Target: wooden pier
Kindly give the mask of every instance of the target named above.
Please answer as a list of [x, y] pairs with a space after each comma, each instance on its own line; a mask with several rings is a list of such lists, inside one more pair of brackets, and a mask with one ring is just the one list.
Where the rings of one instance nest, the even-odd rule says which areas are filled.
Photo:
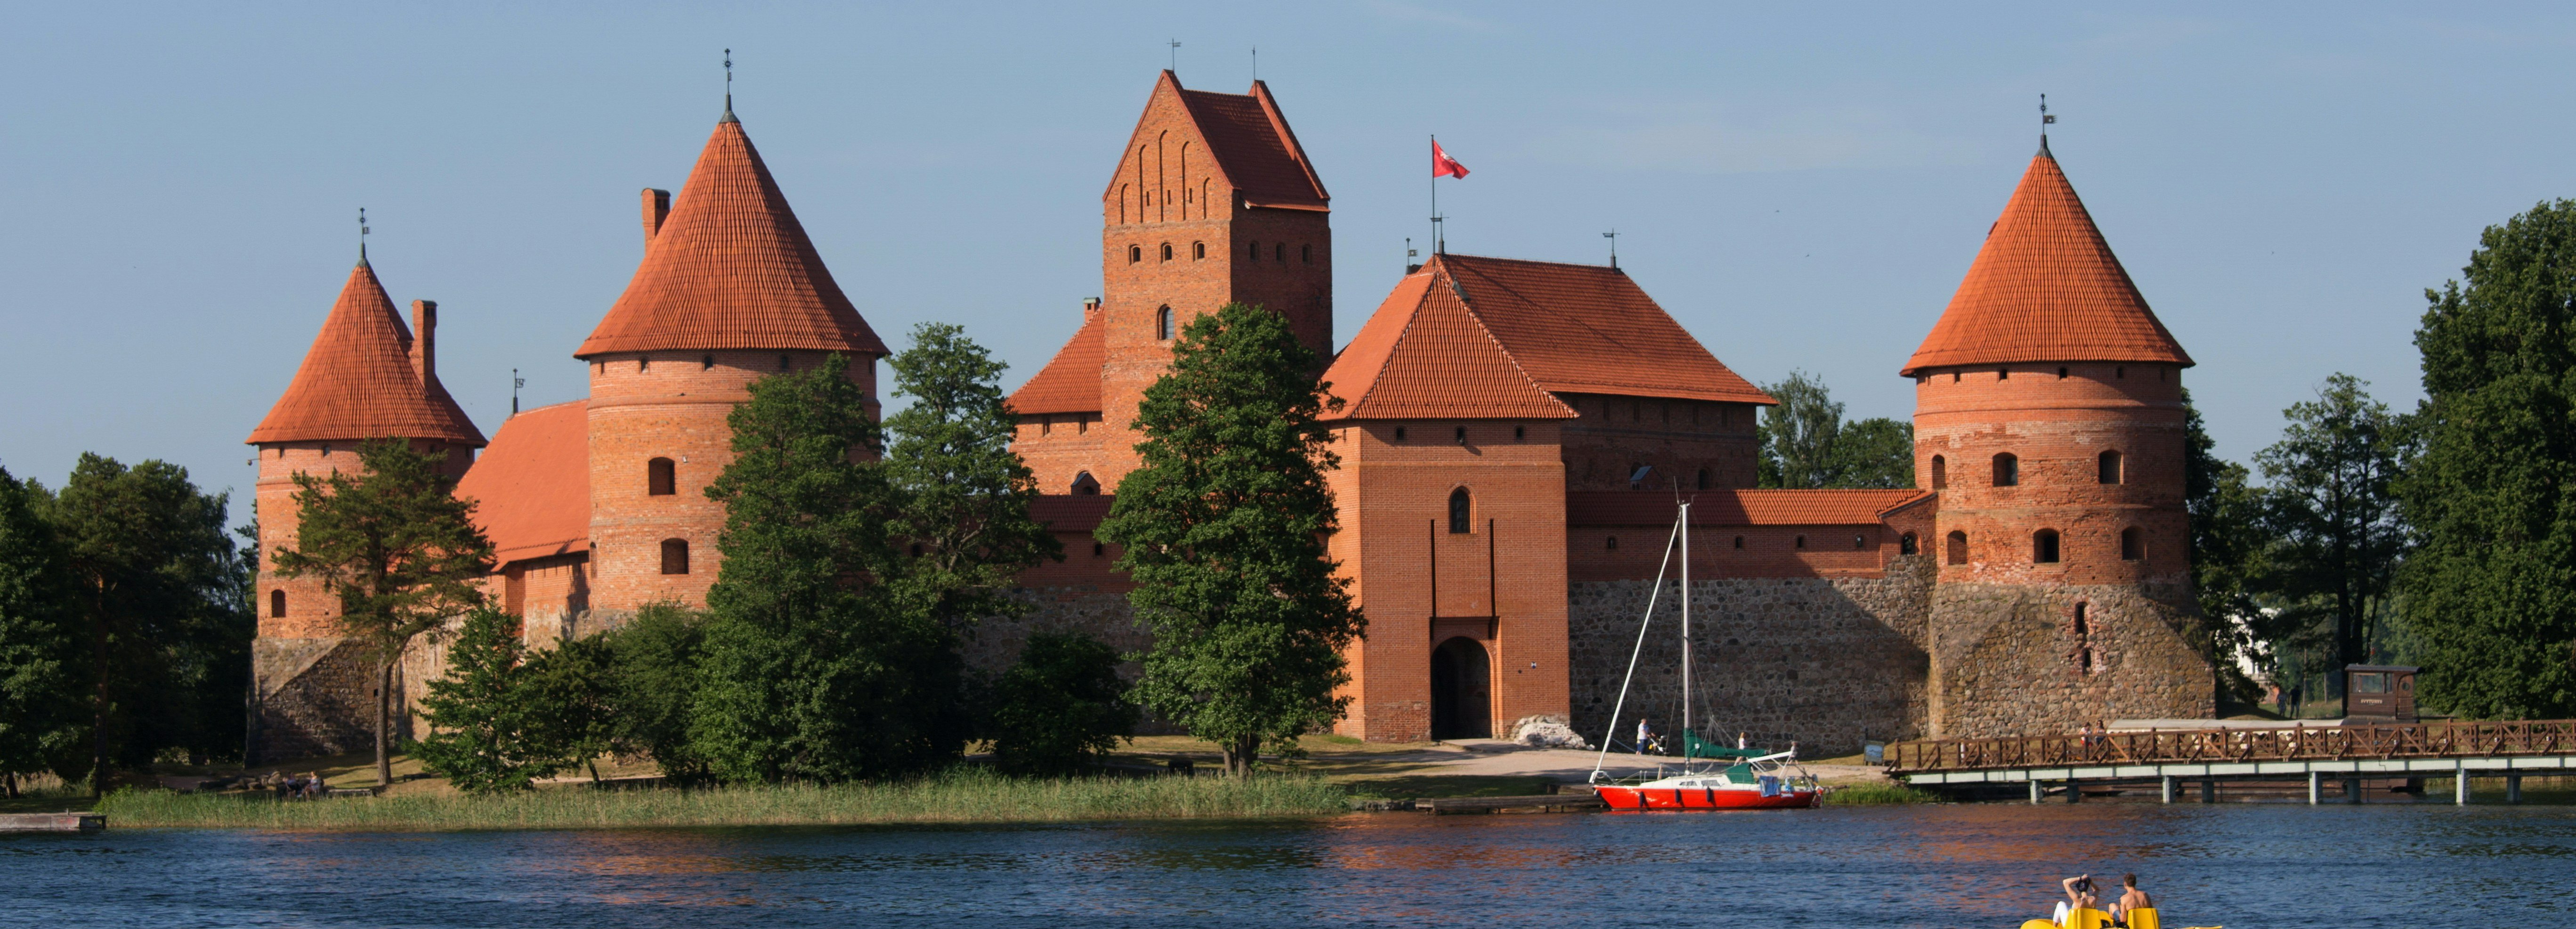
[[23, 833], [34, 832], [57, 833], [86, 833], [102, 831], [106, 828], [106, 815], [97, 813], [77, 812], [47, 813], [0, 814], [0, 833]]
[[2025, 785], [2034, 804], [2051, 792], [2076, 803], [2090, 787], [2097, 792], [2123, 784], [2152, 785], [2166, 804], [2196, 783], [2202, 802], [2215, 802], [2220, 783], [2302, 782], [2309, 803], [2322, 803], [2328, 780], [2337, 781], [2343, 802], [2360, 802], [2362, 781], [2450, 776], [2456, 804], [2468, 804], [2471, 777], [2501, 777], [2506, 781], [2508, 802], [2519, 802], [2522, 776], [2576, 774], [2576, 720], [2492, 722], [2442, 721], [2348, 725], [2227, 726], [2009, 738], [1915, 741], [1886, 747], [1888, 772], [1915, 786], [1953, 790]]

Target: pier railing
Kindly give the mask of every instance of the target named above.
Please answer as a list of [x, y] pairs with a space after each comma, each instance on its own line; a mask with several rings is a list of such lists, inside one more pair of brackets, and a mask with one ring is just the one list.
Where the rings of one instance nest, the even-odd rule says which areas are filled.
[[1887, 746], [1884, 758], [1892, 773], [1907, 773], [2085, 765], [2495, 757], [2521, 755], [2561, 755], [2576, 753], [2576, 720], [2539, 721], [2438, 721], [2357, 725], [2285, 725], [2281, 727], [2127, 731], [2023, 737], [1914, 741]]

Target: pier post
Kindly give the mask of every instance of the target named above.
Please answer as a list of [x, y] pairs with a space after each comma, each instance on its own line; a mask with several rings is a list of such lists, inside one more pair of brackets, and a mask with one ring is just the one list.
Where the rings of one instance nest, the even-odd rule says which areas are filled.
[[2030, 778], [2028, 782], [2029, 794], [2029, 802], [2034, 805], [2041, 804], [2044, 791], [2042, 782], [2035, 778]]
[[2464, 760], [2455, 760], [2455, 805], [2465, 805], [2469, 804], [2470, 792], [2468, 777]]
[[2357, 777], [2347, 777], [2342, 779], [2344, 802], [2350, 804], [2358, 804], [2363, 802], [2362, 795], [2361, 779]]
[[2319, 805], [2321, 800], [2321, 783], [2322, 779], [2321, 772], [2312, 770], [2308, 773], [2307, 786], [2307, 802], [2312, 806]]
[[2078, 781], [2071, 778], [2065, 781], [2066, 792], [2065, 803], [2081, 803], [2082, 797]]
[[2168, 805], [2173, 804], [2177, 778], [2168, 775], [2160, 777], [2160, 803]]
[[2508, 804], [2520, 804], [2522, 800], [2521, 791], [2522, 776], [2517, 774], [2509, 774], [2506, 778]]
[[2217, 784], [2214, 778], [2204, 778], [2201, 783], [2201, 804], [2215, 804], [2217, 797]]

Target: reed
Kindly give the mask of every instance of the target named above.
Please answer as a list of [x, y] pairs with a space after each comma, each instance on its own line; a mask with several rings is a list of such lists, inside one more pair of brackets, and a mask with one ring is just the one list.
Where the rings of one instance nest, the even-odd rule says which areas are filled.
[[346, 831], [414, 831], [714, 826], [899, 824], [904, 823], [1015, 823], [1150, 819], [1275, 817], [1338, 813], [1349, 809], [1345, 790], [1320, 779], [1302, 776], [1016, 779], [977, 769], [963, 769], [908, 782], [829, 786], [795, 785], [681, 789], [600, 790], [571, 786], [496, 796], [417, 795], [286, 802], [266, 797], [120, 790], [98, 805], [113, 827], [168, 827]]
[[1863, 783], [1834, 787], [1823, 794], [1824, 805], [1851, 806], [1914, 804], [1942, 802], [1939, 795], [1907, 785], [1892, 783]]

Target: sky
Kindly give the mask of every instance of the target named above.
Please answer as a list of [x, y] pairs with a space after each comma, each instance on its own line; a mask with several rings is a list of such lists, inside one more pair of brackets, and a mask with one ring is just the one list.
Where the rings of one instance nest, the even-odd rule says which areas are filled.
[[1761, 384], [1801, 369], [1821, 377], [1855, 417], [1909, 415], [1912, 384], [1895, 373], [1938, 317], [2036, 148], [2040, 94], [2058, 116], [2050, 146], [2145, 297], [2199, 364], [2185, 375], [2223, 455], [2243, 461], [2279, 436], [2282, 410], [2344, 371], [2402, 409], [2421, 397], [2413, 335], [2428, 289], [2458, 276], [2483, 229], [2576, 188], [2576, 11], [2547, 5], [2193, 4], [2127, 5], [1450, 4], [1323, 1], [1293, 4], [14, 4], [0, 45], [0, 455], [0, 468], [58, 485], [81, 452], [179, 463], [248, 518], [248, 434], [290, 379], [354, 261], [363, 205], [372, 262], [396, 301], [438, 300], [441, 379], [488, 435], [509, 415], [514, 369], [527, 407], [582, 398], [584, 368], [570, 354], [622, 290], [642, 253], [637, 190], [678, 187], [722, 110], [724, 49], [733, 50], [735, 109], [838, 281], [873, 327], [899, 350], [917, 322], [953, 321], [1011, 365], [1006, 387], [1032, 376], [1078, 324], [1081, 299], [1099, 294], [1099, 198], [1160, 68], [1193, 88], [1243, 93], [1258, 66], [1334, 198], [1336, 338], [1354, 334], [1428, 236], [1428, 134], [1474, 172], [1439, 184], [1453, 253], [1604, 263], [1613, 229], [1622, 266], [1726, 365]]

